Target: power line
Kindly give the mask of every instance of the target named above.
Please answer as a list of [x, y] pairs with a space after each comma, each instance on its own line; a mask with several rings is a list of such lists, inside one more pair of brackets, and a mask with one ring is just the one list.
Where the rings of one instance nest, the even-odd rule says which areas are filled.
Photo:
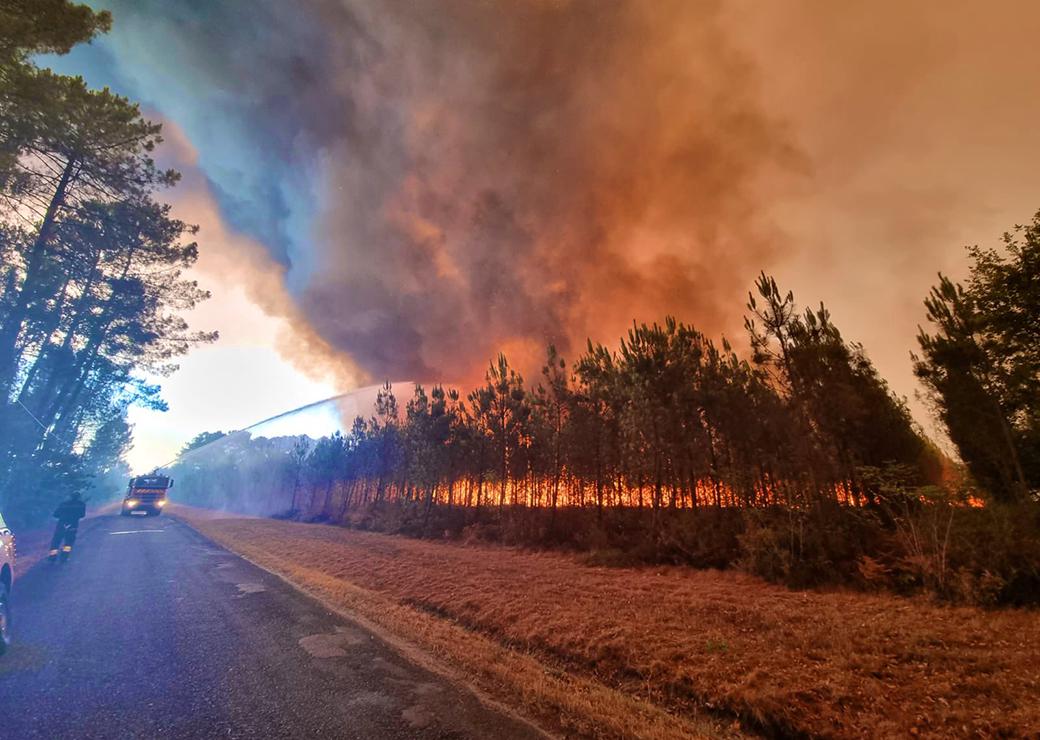
[[47, 426], [43, 424], [41, 420], [34, 414], [22, 403], [20, 399], [16, 399], [16, 401], [21, 408], [36, 422], [45, 433], [47, 432]]

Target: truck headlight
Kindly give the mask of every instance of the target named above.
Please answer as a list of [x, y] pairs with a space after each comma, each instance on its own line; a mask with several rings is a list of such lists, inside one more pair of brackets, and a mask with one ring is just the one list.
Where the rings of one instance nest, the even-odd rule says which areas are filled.
[[133, 507], [137, 505], [137, 501], [133, 499], [129, 499], [125, 501], [125, 505], [129, 507]]
[[162, 507], [167, 503], [166, 500], [159, 500], [156, 502], [157, 506]]

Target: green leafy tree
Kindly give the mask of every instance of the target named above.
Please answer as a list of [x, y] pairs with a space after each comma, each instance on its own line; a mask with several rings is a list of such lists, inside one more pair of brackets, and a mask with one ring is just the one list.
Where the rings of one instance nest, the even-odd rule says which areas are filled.
[[89, 41], [97, 34], [110, 29], [111, 17], [107, 11], [95, 11], [84, 5], [71, 3], [66, 0], [0, 0], [0, 190], [17, 190], [22, 184], [13, 176], [24, 146], [50, 125], [49, 114], [53, 106], [49, 92], [56, 77], [38, 69], [30, 60], [31, 55], [39, 53], [66, 54], [77, 44]]
[[135, 404], [163, 410], [158, 387], [141, 380], [142, 375], [162, 376], [177, 369], [172, 360], [196, 343], [215, 340], [216, 334], [190, 331], [181, 314], [209, 296], [181, 274], [197, 260], [197, 245], [188, 239], [196, 230], [171, 217], [169, 207], [153, 200], [156, 192], [177, 182], [178, 173], [157, 168], [151, 154], [160, 141], [161, 126], [143, 119], [137, 105], [106, 90], [90, 90], [81, 78], [64, 76], [36, 66], [32, 55], [41, 52], [61, 53], [109, 28], [110, 14], [62, 0], [0, 1], [0, 252], [4, 257], [0, 273], [0, 429], [0, 499], [41, 489], [36, 471], [63, 457], [81, 457], [113, 409]]
[[[584, 490], [591, 481], [596, 502], [601, 499], [611, 473], [611, 451], [616, 441], [620, 446], [629, 399], [624, 389], [617, 356], [601, 344], [594, 346], [589, 342], [586, 354], [578, 359], [574, 370], [578, 383], [574, 393], [571, 415], [571, 429], [568, 437], [570, 454], [569, 462], [576, 479], [579, 505], [584, 503]], [[629, 434], [625, 437], [629, 443], [630, 459], [643, 472], [639, 463], [647, 458], [637, 441], [633, 447], [633, 436]]]
[[305, 436], [300, 436], [294, 442], [287, 456], [287, 470], [291, 488], [290, 512], [298, 512], [298, 496], [307, 458], [310, 451], [310, 440]]
[[94, 11], [86, 5], [60, 0], [1, 0], [0, 5], [0, 60], [6, 64], [16, 61], [24, 61], [28, 55], [36, 53], [66, 54], [77, 44], [88, 41], [99, 33], [107, 32], [111, 24], [111, 15], [106, 11]]
[[[522, 377], [511, 367], [503, 354], [499, 354], [497, 360], [491, 363], [487, 371], [485, 385], [472, 393], [470, 397], [471, 411], [497, 457], [497, 469], [499, 480], [499, 507], [504, 506], [511, 477], [511, 465], [515, 460], [525, 439], [531, 408]], [[513, 491], [514, 503], [517, 496], [515, 487]]]
[[321, 495], [321, 506], [319, 510], [319, 515], [326, 518], [329, 514], [333, 486], [340, 479], [345, 457], [346, 445], [344, 438], [338, 431], [329, 436], [319, 439], [307, 459], [307, 467], [313, 490]]
[[392, 486], [406, 465], [405, 452], [401, 430], [401, 422], [399, 406], [391, 384], [388, 380], [377, 394], [375, 416], [370, 420], [368, 435], [373, 441], [371, 451], [375, 476], [377, 480], [375, 495], [376, 502], [386, 499], [388, 487]]
[[767, 372], [771, 383], [791, 409], [788, 431], [791, 451], [809, 482], [808, 492], [816, 504], [837, 499], [844, 491], [876, 503], [881, 491], [860, 476], [860, 468], [901, 465], [917, 471], [915, 483], [921, 484], [934, 466], [928, 464], [931, 450], [916, 427], [903, 401], [894, 396], [859, 345], [846, 342], [824, 306], [799, 313], [792, 292], [781, 293], [774, 279], [762, 274], [756, 284], [758, 295], [750, 294], [748, 307], [752, 315], [746, 321], [754, 352], [754, 361]]
[[573, 401], [565, 360], [560, 356], [555, 346], [550, 345], [547, 350], [547, 358], [542, 370], [542, 381], [531, 394], [533, 435], [542, 463], [538, 470], [549, 479], [549, 502], [554, 523], [558, 506], [560, 489], [564, 472], [568, 424]]
[[193, 451], [207, 446], [227, 436], [225, 432], [221, 431], [210, 432], [206, 431], [196, 435], [182, 446], [177, 457], [182, 457]]
[[[54, 128], [23, 144], [16, 170], [22, 185], [11, 194], [13, 214], [29, 216], [31, 239], [25, 240], [14, 264], [8, 266], [0, 320], [0, 393], [9, 393], [16, 380], [22, 356], [32, 343], [30, 315], [56, 300], [63, 305], [70, 292], [53, 291], [64, 282], [47, 278], [54, 268], [54, 253], [63, 247], [56, 241], [66, 218], [80, 224], [79, 234], [93, 226], [103, 238], [110, 238], [127, 250], [138, 237], [171, 243], [185, 231], [186, 226], [169, 218], [168, 210], [150, 203], [150, 192], [176, 183], [177, 172], [156, 170], [150, 153], [160, 141], [160, 126], [141, 119], [137, 106], [106, 91], [91, 91], [78, 79], [62, 79], [48, 116]], [[141, 233], [119, 234], [120, 227], [137, 228], [141, 224]], [[74, 243], [77, 230], [70, 226], [67, 236]], [[171, 228], [179, 231], [173, 240], [169, 239]]]
[[985, 250], [975, 247], [968, 249], [974, 265], [964, 286], [942, 275], [925, 302], [931, 332], [921, 329], [918, 338], [922, 355], [914, 357], [916, 374], [924, 383], [951, 438], [975, 479], [998, 501], [1022, 501], [1035, 496], [1040, 486], [1040, 322], [1040, 213], [1030, 223], [1004, 235], [1002, 248]]
[[416, 385], [414, 395], [407, 405], [405, 438], [408, 445], [408, 473], [411, 480], [417, 484], [423, 495], [424, 528], [427, 524], [432, 507], [435, 487], [449, 476], [450, 453], [449, 446], [453, 431], [452, 416], [449, 410], [449, 393], [440, 386], [433, 386], [429, 397], [421, 385]]

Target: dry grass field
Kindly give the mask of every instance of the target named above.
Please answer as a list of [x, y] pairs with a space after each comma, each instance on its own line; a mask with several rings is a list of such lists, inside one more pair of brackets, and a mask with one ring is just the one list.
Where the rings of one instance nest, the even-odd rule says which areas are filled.
[[757, 731], [839, 737], [894, 736], [1038, 736], [1040, 730], [1040, 613], [945, 607], [927, 601], [847, 592], [795, 592], [738, 574], [684, 569], [591, 567], [568, 555], [418, 541], [327, 526], [258, 519], [213, 518], [180, 507], [179, 514], [206, 535], [386, 632], [431, 653], [487, 694], [568, 735], [651, 738], [713, 736]]

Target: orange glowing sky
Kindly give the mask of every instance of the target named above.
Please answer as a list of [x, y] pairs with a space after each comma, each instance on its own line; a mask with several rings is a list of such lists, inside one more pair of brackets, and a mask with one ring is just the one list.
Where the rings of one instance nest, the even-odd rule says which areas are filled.
[[185, 439], [204, 429], [239, 427], [302, 403], [371, 381], [407, 377], [467, 381], [479, 376], [487, 357], [503, 348], [527, 361], [547, 340], [580, 349], [586, 336], [613, 343], [633, 320], [659, 320], [666, 312], [739, 342], [742, 306], [756, 273], [765, 268], [806, 305], [825, 301], [846, 338], [862, 342], [883, 375], [929, 429], [927, 410], [916, 399], [909, 355], [923, 311], [922, 300], [938, 271], [964, 274], [964, 244], [994, 244], [1002, 232], [1040, 209], [1040, 4], [1016, 0], [979, 3], [705, 0], [524, 2], [313, 0], [292, 7], [264, 0], [244, 19], [226, 2], [197, 7], [155, 1], [108, 0], [116, 22], [112, 35], [59, 61], [62, 69], [123, 90], [168, 122], [165, 157], [186, 173], [172, 197], [179, 218], [201, 225], [199, 279], [215, 296], [192, 317], [193, 325], [222, 332], [219, 344], [194, 350], [164, 385], [170, 413], [135, 412], [137, 468], [163, 463]]

